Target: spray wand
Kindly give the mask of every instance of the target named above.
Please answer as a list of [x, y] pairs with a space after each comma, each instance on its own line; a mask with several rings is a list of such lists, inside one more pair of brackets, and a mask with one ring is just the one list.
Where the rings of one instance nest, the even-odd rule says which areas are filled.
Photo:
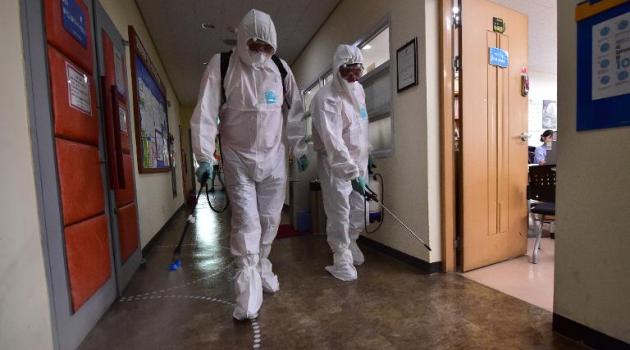
[[374, 201], [379, 205], [389, 214], [402, 226], [416, 239], [422, 243], [424, 247], [430, 251], [432, 251], [429, 245], [412, 230], [400, 219], [388, 208], [380, 201], [379, 202], [378, 196], [369, 186], [365, 186], [365, 191], [363, 195], [368, 201]]

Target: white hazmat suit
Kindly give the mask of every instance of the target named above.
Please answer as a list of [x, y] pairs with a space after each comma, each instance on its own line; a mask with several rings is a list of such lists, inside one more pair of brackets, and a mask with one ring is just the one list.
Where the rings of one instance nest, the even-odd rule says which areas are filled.
[[[251, 10], [244, 17], [238, 28], [237, 45], [231, 57], [224, 81], [226, 101], [221, 105], [221, 91], [220, 54], [216, 55], [210, 60], [202, 79], [198, 101], [191, 120], [192, 141], [194, 153], [199, 161], [213, 162], [217, 131], [221, 133], [222, 151], [226, 188], [231, 201], [231, 252], [236, 262], [234, 318], [241, 320], [256, 318], [262, 304], [263, 292], [275, 292], [279, 290], [279, 283], [268, 258], [280, 221], [281, 210], [284, 202], [286, 181], [285, 148], [283, 141], [283, 124], [286, 124], [286, 135], [291, 153], [298, 159], [306, 153], [305, 135], [306, 127], [303, 116], [303, 101], [293, 75], [286, 62], [282, 61], [287, 73], [285, 80], [286, 92], [284, 96], [280, 72], [270, 57], [249, 50], [247, 43], [250, 39], [261, 40], [271, 45], [277, 51], [276, 31], [270, 16], [257, 10]], [[220, 116], [221, 125], [217, 128], [217, 116]], [[290, 109], [284, 104], [284, 98], [288, 100]]]
[[365, 96], [363, 88], [359, 82], [350, 83], [343, 79], [338, 70], [344, 64], [363, 63], [363, 56], [356, 46], [340, 45], [335, 52], [333, 63], [334, 76], [331, 84], [324, 86], [313, 99], [310, 108], [313, 117], [314, 137], [314, 144], [319, 160], [319, 176], [322, 188], [324, 207], [327, 218], [327, 240], [332, 250], [334, 265], [325, 267], [333, 276], [341, 280], [348, 281], [357, 279], [357, 272], [354, 265], [362, 265], [364, 258], [356, 243], [360, 233], [363, 229], [365, 213], [363, 197], [352, 188], [351, 180], [360, 176], [367, 179], [367, 168], [369, 153], [368, 128], [368, 119], [365, 104]]

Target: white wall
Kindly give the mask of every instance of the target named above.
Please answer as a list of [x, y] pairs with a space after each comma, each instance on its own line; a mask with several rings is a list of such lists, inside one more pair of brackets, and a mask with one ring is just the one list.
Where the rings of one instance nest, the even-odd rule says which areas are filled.
[[[182, 180], [179, 127], [180, 121], [180, 103], [175, 95], [154, 45], [135, 2], [128, 0], [99, 0], [123, 37], [128, 40], [128, 26], [133, 25], [142, 43], [147, 50], [153, 62], [156, 66], [159, 74], [167, 89], [167, 100], [171, 102], [168, 112], [170, 133], [175, 137], [175, 148], [177, 185], [177, 197], [172, 196], [171, 173], [147, 174], [139, 174], [135, 156], [134, 160], [135, 176], [140, 223], [141, 245], [145, 246], [172, 216], [175, 212], [184, 202]], [[128, 68], [129, 91], [131, 91], [131, 72]], [[130, 110], [133, 114], [133, 101], [130, 94]], [[127, 67], [129, 67], [130, 57], [127, 49]], [[136, 120], [132, 117], [132, 130], [135, 134], [134, 124]], [[137, 151], [134, 137], [133, 150], [135, 155]]]
[[0, 120], [0, 164], [3, 164], [0, 186], [0, 349], [52, 349], [52, 334], [50, 308], [44, 265], [35, 183], [28, 116], [19, 7], [19, 0], [0, 0], [0, 41], [2, 45], [2, 53], [0, 57], [0, 105], [2, 109]]
[[[385, 180], [385, 203], [425, 239], [430, 241], [433, 251], [430, 255], [422, 245], [408, 235], [391, 217], [387, 217], [382, 229], [370, 238], [410, 255], [432, 262], [440, 260], [439, 179], [439, 131], [438, 66], [438, 45], [437, 0], [422, 1], [406, 0], [391, 2], [372, 0], [343, 0], [337, 7], [292, 66], [299, 85], [304, 88], [332, 64], [332, 56], [337, 45], [342, 43], [349, 44], [370, 33], [381, 20], [389, 15], [391, 20], [390, 56], [395, 62], [396, 50], [414, 37], [418, 37], [418, 85], [399, 94], [395, 92], [393, 101], [394, 156], [377, 159], [378, 170], [383, 173]], [[395, 91], [395, 74], [391, 84]], [[397, 71], [394, 63], [392, 72]]]
[[559, 55], [558, 74], [559, 130], [562, 140], [558, 147], [557, 214], [554, 312], [560, 315], [609, 335], [630, 343], [630, 280], [628, 271], [630, 264], [630, 127], [580, 132], [576, 132], [576, 36], [575, 7], [579, 0], [558, 2], [558, 31]]
[[538, 146], [541, 144], [540, 140], [540, 136], [545, 129], [542, 127], [542, 118], [543, 100], [557, 100], [557, 76], [553, 74], [538, 72], [529, 72], [530, 84], [530, 88], [528, 98], [528, 131], [530, 135], [529, 144], [531, 146]]

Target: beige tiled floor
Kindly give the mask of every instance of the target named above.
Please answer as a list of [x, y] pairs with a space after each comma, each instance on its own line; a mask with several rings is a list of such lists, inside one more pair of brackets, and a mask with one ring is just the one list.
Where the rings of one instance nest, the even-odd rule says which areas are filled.
[[533, 264], [530, 263], [534, 239], [530, 238], [528, 243], [528, 255], [518, 258], [479, 269], [463, 274], [463, 276], [494, 289], [540, 307], [549, 311], [553, 311], [554, 265], [554, 240], [547, 238], [543, 238], [539, 264]]

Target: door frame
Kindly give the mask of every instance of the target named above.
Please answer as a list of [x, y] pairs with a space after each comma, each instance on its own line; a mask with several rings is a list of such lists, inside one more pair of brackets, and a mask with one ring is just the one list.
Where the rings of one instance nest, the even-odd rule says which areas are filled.
[[[54, 349], [76, 348], [110, 306], [117, 299], [116, 280], [116, 272], [113, 258], [110, 261], [110, 276], [100, 289], [87, 300], [77, 312], [73, 313], [65, 254], [64, 229], [62, 217], [54, 133], [52, 118], [51, 94], [49, 80], [49, 70], [43, 1], [20, 0], [20, 9], [26, 86], [28, 102], [28, 119], [31, 126], [31, 140], [36, 187], [39, 197], [37, 201], [41, 240], [49, 301], [53, 342]], [[99, 156], [102, 162], [101, 173], [104, 179], [107, 177], [105, 165], [102, 135], [99, 135]], [[83, 0], [93, 18], [93, 0]], [[105, 201], [105, 214], [109, 221], [110, 205]], [[110, 258], [113, 256], [111, 230], [109, 230], [110, 248]], [[89, 29], [94, 39], [94, 21]], [[103, 128], [102, 119], [99, 114], [99, 127]], [[103, 190], [106, 194], [106, 181], [103, 181]], [[94, 84], [98, 82], [93, 71]], [[96, 55], [92, 65], [96, 68]]]
[[453, 110], [453, 81], [454, 77], [452, 56], [453, 52], [453, 6], [457, 0], [439, 0], [439, 14], [440, 42], [439, 58], [441, 70], [440, 81], [440, 156], [441, 184], [440, 188], [441, 206], [442, 272], [454, 272], [456, 268], [456, 251], [455, 247], [456, 237], [457, 208], [456, 193], [457, 188], [456, 183], [455, 152], [453, 142], [454, 133], [453, 122], [454, 115]]

